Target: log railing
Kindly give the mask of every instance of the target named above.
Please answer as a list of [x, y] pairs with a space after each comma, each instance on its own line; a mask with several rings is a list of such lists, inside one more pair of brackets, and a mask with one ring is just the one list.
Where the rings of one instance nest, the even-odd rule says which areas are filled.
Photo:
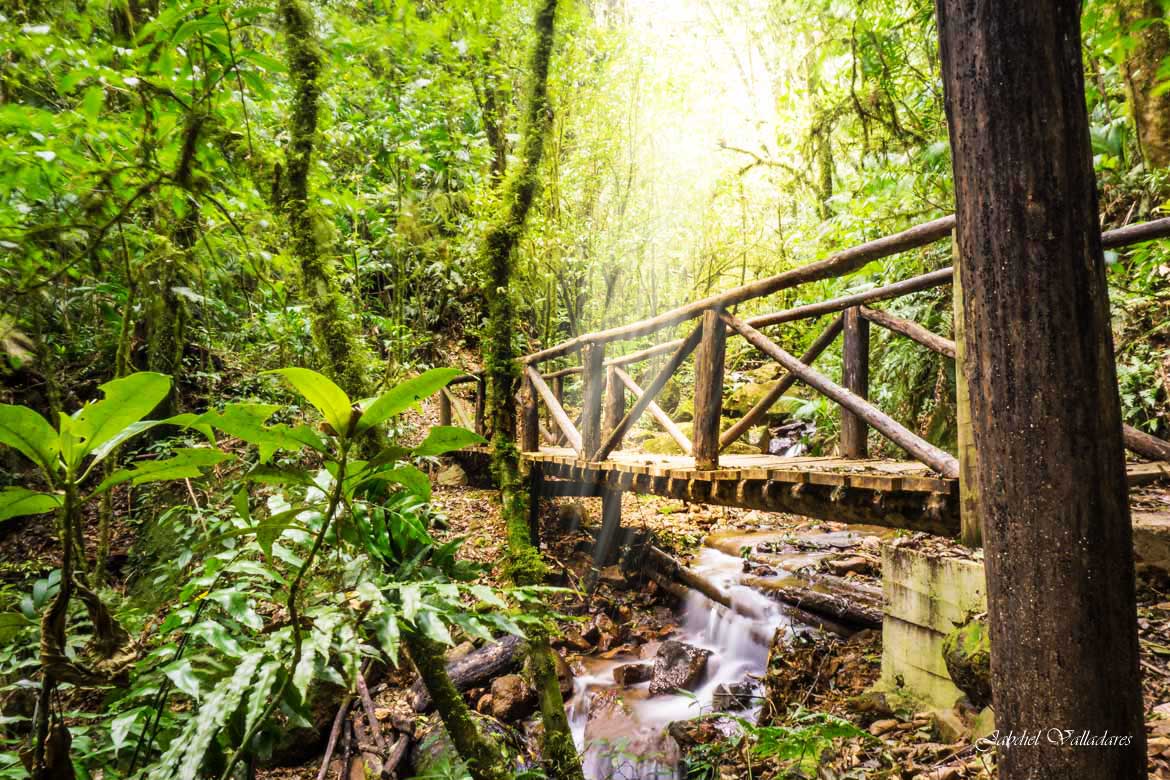
[[[959, 460], [921, 438], [868, 401], [869, 324], [909, 338], [950, 359], [956, 359], [955, 343], [916, 323], [870, 305], [953, 283], [953, 274], [949, 267], [861, 292], [743, 319], [728, 312], [734, 305], [807, 283], [848, 274], [873, 261], [950, 237], [955, 218], [946, 217], [842, 251], [825, 259], [691, 303], [640, 322], [577, 337], [524, 357], [521, 450], [538, 451], [542, 435], [553, 445], [566, 442], [583, 462], [605, 461], [646, 411], [702, 471], [719, 468], [719, 454], [759, 422], [797, 380], [836, 403], [841, 409], [840, 455], [845, 458], [865, 458], [870, 427], [930, 468], [946, 477], [959, 477]], [[738, 421], [721, 432], [726, 338], [739, 336], [786, 369], [778, 383]], [[658, 395], [693, 352], [695, 364], [693, 431], [690, 439], [656, 402]], [[760, 329], [830, 314], [839, 314], [799, 358], [789, 354]], [[1108, 249], [1170, 236], [1170, 217], [1102, 233], [1102, 245]], [[606, 344], [648, 335], [696, 319], [691, 335], [619, 356], [605, 357]], [[837, 384], [813, 367], [814, 361], [844, 333], [842, 383]], [[1126, 431], [1127, 446], [1146, 457], [1165, 457], [1170, 445], [1131, 429]], [[670, 355], [645, 389], [633, 379], [624, 367], [662, 355]], [[582, 379], [580, 413], [575, 423], [565, 408], [565, 380], [577, 377]], [[537, 365], [576, 352], [581, 354], [581, 364], [540, 374]], [[456, 381], [476, 381], [478, 410], [482, 408], [483, 381], [470, 375]], [[540, 403], [548, 410], [552, 434], [540, 424]], [[477, 414], [476, 429], [483, 431], [482, 416]], [[633, 397], [633, 405], [626, 409], [626, 392]]]

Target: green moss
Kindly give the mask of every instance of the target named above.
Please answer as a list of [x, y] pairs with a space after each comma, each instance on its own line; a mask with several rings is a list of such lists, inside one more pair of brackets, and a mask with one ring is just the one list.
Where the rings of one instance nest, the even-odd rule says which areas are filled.
[[317, 40], [310, 11], [300, 0], [280, 0], [279, 9], [286, 35], [289, 70], [294, 87], [293, 109], [290, 119], [290, 138], [286, 152], [286, 171], [281, 203], [289, 223], [292, 253], [300, 267], [304, 297], [309, 307], [314, 346], [322, 360], [326, 373], [354, 398], [368, 396], [371, 390], [366, 371], [368, 355], [351, 308], [337, 281], [336, 264], [323, 248], [329, 243], [324, 223], [309, 205], [310, 171], [316, 141], [320, 92], [319, 80], [324, 56]]
[[953, 682], [976, 707], [984, 707], [991, 703], [990, 638], [984, 622], [973, 619], [951, 632], [945, 637], [942, 648], [944, 661]]

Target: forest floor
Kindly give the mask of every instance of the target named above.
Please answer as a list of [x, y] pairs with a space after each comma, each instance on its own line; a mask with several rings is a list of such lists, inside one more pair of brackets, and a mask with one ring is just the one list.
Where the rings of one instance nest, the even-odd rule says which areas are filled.
[[[971, 713], [954, 718], [929, 712], [897, 711], [871, 692], [880, 675], [881, 631], [861, 630], [846, 639], [820, 634], [795, 645], [777, 633], [766, 668], [757, 673], [764, 690], [764, 709], [779, 715], [759, 722], [783, 729], [794, 704], [804, 711], [833, 714], [857, 726], [859, 733], [816, 745], [824, 777], [955, 779], [995, 776], [993, 754], [979, 751], [970, 741]], [[586, 597], [581, 584], [591, 564], [592, 537], [580, 529], [595, 523], [600, 514], [600, 499], [546, 500], [542, 513], [543, 549], [555, 572], [555, 583], [567, 589], [554, 606], [565, 616], [558, 648], [574, 678], [583, 679], [614, 658], [650, 658], [661, 641], [680, 635], [688, 606], [650, 580], [628, 577], [610, 566], [592, 597]], [[848, 526], [793, 516], [730, 508], [698, 506], [660, 498], [626, 494], [623, 504], [623, 525], [649, 534], [656, 544], [684, 561], [694, 560], [708, 540], [765, 531], [797, 538], [843, 532]], [[682, 707], [668, 730], [692, 765], [710, 767], [709, 777], [769, 780], [811, 770], [807, 757], [758, 757], [760, 741], [777, 733], [728, 728], [728, 715], [708, 711], [697, 720], [695, 710]], [[1170, 577], [1145, 571], [1138, 579], [1139, 625], [1151, 776], [1170, 779]], [[502, 586], [505, 535], [495, 490], [442, 483], [461, 481], [457, 473], [437, 467], [433, 502], [447, 522], [440, 539], [465, 538], [459, 556], [485, 565], [485, 582]], [[365, 719], [388, 743], [392, 735], [412, 734], [416, 744], [427, 744], [437, 716], [416, 714], [408, 693], [414, 677], [407, 664], [398, 666], [371, 686], [373, 712]], [[56, 547], [52, 518], [41, 517], [11, 521], [0, 540], [0, 567], [6, 580], [53, 567]], [[111, 551], [112, 586], [122, 589], [132, 572], [138, 528], [125, 520], [131, 495], [115, 492]], [[360, 757], [374, 735], [367, 732], [367, 739], [341, 739], [325, 776], [359, 779], [365, 771]], [[871, 535], [846, 554], [866, 558], [866, 565], [846, 577], [872, 585], [880, 583], [880, 559]], [[322, 753], [317, 751], [300, 765], [263, 770], [259, 776], [276, 780], [320, 777]], [[1145, 488], [1134, 494], [1134, 510], [1163, 512], [1170, 508], [1170, 491], [1164, 484]], [[516, 744], [531, 754], [535, 720], [523, 708], [510, 725], [519, 736]], [[492, 712], [493, 680], [485, 680], [466, 691], [469, 704], [484, 712]], [[581, 714], [591, 709], [572, 697], [593, 696], [595, 690], [567, 682], [568, 707]], [[178, 483], [176, 499], [200, 502], [197, 485]], [[430, 408], [410, 424], [421, 429], [435, 414]], [[355, 703], [348, 717], [361, 721], [363, 709]], [[96, 534], [96, 515], [88, 518], [88, 535]], [[473, 650], [466, 644], [454, 650], [453, 658]], [[742, 716], [758, 718], [758, 707]]]

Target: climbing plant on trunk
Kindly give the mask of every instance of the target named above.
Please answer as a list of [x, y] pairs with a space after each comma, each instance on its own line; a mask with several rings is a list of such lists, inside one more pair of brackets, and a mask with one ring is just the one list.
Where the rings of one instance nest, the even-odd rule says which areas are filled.
[[[508, 538], [508, 573], [518, 586], [542, 581], [546, 568], [530, 537], [526, 496], [520, 472], [516, 438], [516, 412], [514, 398], [520, 369], [515, 338], [517, 331], [515, 306], [510, 294], [516, 250], [539, 185], [540, 166], [552, 117], [548, 96], [548, 76], [555, 34], [556, 0], [542, 0], [538, 14], [520, 159], [506, 183], [501, 213], [485, 237], [485, 283], [484, 298], [488, 313], [487, 339], [484, 349], [493, 440], [493, 470], [501, 491], [502, 511]], [[529, 630], [530, 670], [538, 692], [545, 731], [542, 755], [549, 776], [570, 780], [583, 777], [579, 757], [572, 739], [555, 670], [554, 656], [545, 631]]]

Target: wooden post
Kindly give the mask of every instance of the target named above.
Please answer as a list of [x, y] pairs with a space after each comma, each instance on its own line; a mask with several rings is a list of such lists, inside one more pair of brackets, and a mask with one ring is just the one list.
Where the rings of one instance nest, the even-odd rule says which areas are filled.
[[[625, 387], [617, 375], [618, 368], [612, 366], [607, 369], [606, 375], [606, 398], [604, 412], [604, 431], [607, 436], [616, 430], [625, 413]], [[621, 449], [620, 439], [614, 449]]]
[[600, 569], [612, 563], [616, 558], [617, 549], [616, 544], [620, 532], [622, 491], [606, 486], [602, 486], [602, 525], [595, 546], [593, 564], [586, 583], [586, 590], [591, 593], [596, 585]]
[[602, 403], [605, 380], [604, 361], [604, 345], [588, 343], [582, 351], [583, 376], [581, 437], [582, 435], [582, 457], [587, 458], [599, 449], [602, 439]]
[[[564, 409], [564, 375], [558, 375], [551, 378], [553, 382], [552, 387], [553, 394], [558, 404]], [[565, 440], [565, 436], [557, 431], [556, 443], [559, 445]]]
[[[1039, 742], [997, 746], [999, 780], [1042, 778], [1101, 780], [1146, 778], [1147, 760], [1137, 622], [1134, 555], [1108, 294], [1083, 79], [1081, 1], [998, 2], [937, 0], [943, 83], [953, 163], [973, 439], [977, 448], [978, 507], [984, 542], [995, 725], [1001, 734], [1040, 734]], [[1116, 737], [1108, 749], [1043, 737], [1052, 731]]]
[[720, 430], [722, 413], [722, 401], [726, 338], [726, 328], [720, 317], [721, 309], [715, 308], [704, 311], [702, 319], [702, 335], [696, 353], [695, 364], [694, 413], [692, 447], [696, 470], [712, 470], [718, 468]]
[[525, 452], [535, 452], [540, 450], [540, 431], [539, 410], [536, 391], [531, 380], [526, 375], [522, 384], [521, 430], [521, 450]]
[[540, 501], [543, 490], [544, 479], [543, 466], [540, 462], [531, 462], [528, 476], [529, 486], [529, 504], [528, 508], [529, 518], [529, 530], [530, 540], [533, 546], [539, 548], [540, 526]]
[[476, 385], [475, 410], [475, 432], [480, 435], [486, 437], [486, 398], [487, 394], [486, 381], [483, 374], [477, 376]]
[[446, 388], [443, 388], [439, 393], [439, 425], [444, 426], [450, 426], [452, 417], [452, 404], [451, 399]]
[[[869, 332], [868, 321], [862, 317], [859, 308], [854, 307], [845, 311], [844, 320], [842, 385], [860, 399], [868, 399], [869, 349]], [[868, 427], [863, 419], [843, 406], [840, 411], [840, 448], [842, 457], [852, 459], [868, 457]]]
[[957, 443], [959, 464], [960, 516], [961, 527], [960, 542], [975, 549], [982, 545], [982, 532], [979, 524], [978, 505], [977, 462], [972, 426], [969, 386], [966, 372], [967, 362], [963, 305], [963, 293], [958, 258], [958, 244], [953, 238], [953, 253], [955, 257], [955, 271], [953, 279], [953, 323], [954, 337], [957, 432]]

